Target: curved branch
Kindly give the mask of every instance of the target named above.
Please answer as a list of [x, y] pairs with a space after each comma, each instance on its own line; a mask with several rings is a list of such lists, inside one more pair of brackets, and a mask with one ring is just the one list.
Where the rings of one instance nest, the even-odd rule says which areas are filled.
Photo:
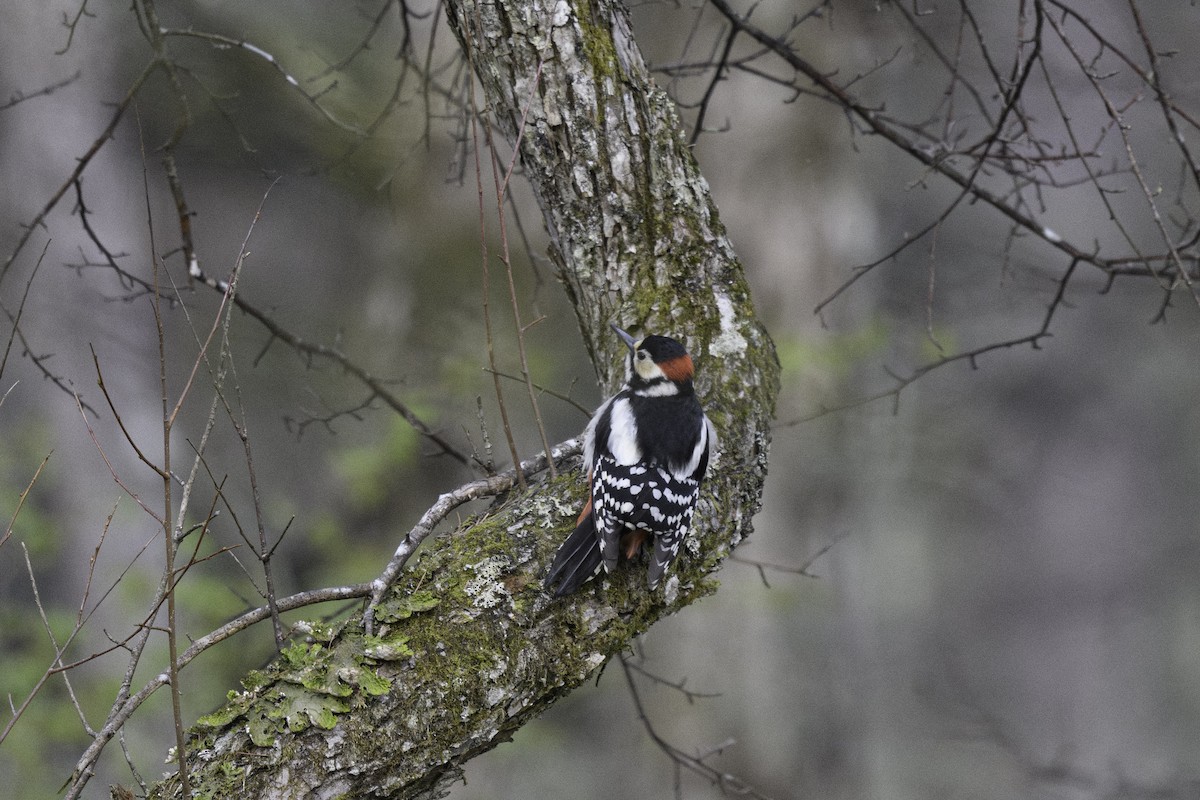
[[[578, 473], [545, 479], [497, 499], [489, 509], [412, 553], [433, 527], [421, 520], [374, 589], [398, 577], [374, 608], [372, 635], [366, 634], [357, 615], [337, 626], [311, 623], [308, 642], [294, 642], [268, 667], [249, 676], [224, 708], [204, 718], [191, 732], [187, 752], [189, 778], [202, 794], [247, 797], [302, 796], [406, 797], [436, 796], [461, 775], [462, 763], [496, 745], [575, 687], [657, 620], [716, 590], [711, 574], [748, 533], [761, 496], [779, 369], [772, 344], [754, 315], [747, 285], [673, 106], [651, 80], [631, 35], [626, 13], [615, 0], [449, 0], [446, 17], [475, 69], [497, 128], [514, 143], [550, 231], [552, 258], [577, 315], [598, 375], [612, 385], [617, 374], [607, 323], [685, 338], [699, 365], [697, 385], [724, 444], [697, 509], [692, 536], [668, 580], [649, 593], [637, 565], [594, 583], [575, 596], [555, 601], [541, 589], [541, 577], [557, 545], [573, 525], [585, 489]], [[443, 514], [475, 494], [470, 486], [445, 494], [431, 514]], [[178, 788], [171, 778], [151, 789], [151, 797], [168, 797]], [[536, 84], [535, 102], [522, 112]]]

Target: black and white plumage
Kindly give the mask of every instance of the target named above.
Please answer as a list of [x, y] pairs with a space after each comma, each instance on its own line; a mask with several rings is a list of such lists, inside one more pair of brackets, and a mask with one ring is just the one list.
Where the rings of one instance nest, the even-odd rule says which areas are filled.
[[628, 346], [625, 387], [599, 407], [585, 431], [584, 462], [590, 477], [590, 498], [573, 531], [557, 552], [543, 585], [558, 597], [572, 593], [601, 569], [611, 573], [622, 555], [631, 560], [647, 538], [653, 539], [647, 576], [649, 589], [655, 589], [689, 531], [700, 488], [717, 441], [715, 430], [704, 413], [693, 388], [693, 361], [682, 344], [668, 337], [651, 335], [637, 341], [615, 325], [611, 326]]

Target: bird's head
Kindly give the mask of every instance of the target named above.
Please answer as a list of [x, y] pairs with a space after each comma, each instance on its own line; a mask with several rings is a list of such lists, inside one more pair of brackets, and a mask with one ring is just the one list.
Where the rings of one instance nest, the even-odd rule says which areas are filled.
[[694, 368], [692, 360], [685, 347], [677, 341], [666, 336], [650, 335], [637, 340], [613, 323], [611, 326], [629, 349], [626, 365], [626, 385], [639, 394], [650, 396], [675, 394], [691, 390]]

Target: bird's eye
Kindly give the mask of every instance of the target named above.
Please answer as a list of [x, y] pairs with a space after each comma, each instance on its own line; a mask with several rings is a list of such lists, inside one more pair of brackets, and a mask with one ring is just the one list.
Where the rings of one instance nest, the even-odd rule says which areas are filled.
[[638, 360], [643, 361], [647, 359], [650, 355], [645, 351], [638, 351], [636, 355]]

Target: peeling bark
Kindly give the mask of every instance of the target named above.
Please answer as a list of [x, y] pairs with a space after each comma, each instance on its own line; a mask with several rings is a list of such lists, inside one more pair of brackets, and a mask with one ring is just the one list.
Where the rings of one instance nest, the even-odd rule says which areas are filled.
[[[754, 316], [747, 285], [673, 106], [649, 78], [623, 9], [607, 0], [449, 0], [449, 22], [472, 63], [497, 122], [512, 142], [531, 91], [535, 92], [519, 151], [551, 235], [551, 252], [602, 380], [613, 389], [619, 368], [607, 323], [680, 337], [697, 358], [697, 388], [723, 442], [695, 518], [695, 531], [664, 584], [655, 593], [645, 590], [644, 569], [632, 567], [590, 584], [577, 595], [556, 602], [541, 590], [540, 578], [558, 543], [571, 528], [585, 489], [578, 471], [535, 484], [435, 542], [404, 573], [377, 612], [378, 637], [365, 637], [357, 616], [341, 628], [310, 625], [308, 642], [291, 644], [268, 668], [250, 674], [224, 708], [202, 719], [190, 733], [188, 755], [192, 785], [201, 796], [287, 798], [442, 797], [468, 759], [495, 746], [580, 683], [656, 620], [715, 590], [714, 569], [749, 532], [760, 498], [779, 371], [772, 344]], [[169, 779], [153, 787], [152, 797], [177, 796], [179, 786]]]

